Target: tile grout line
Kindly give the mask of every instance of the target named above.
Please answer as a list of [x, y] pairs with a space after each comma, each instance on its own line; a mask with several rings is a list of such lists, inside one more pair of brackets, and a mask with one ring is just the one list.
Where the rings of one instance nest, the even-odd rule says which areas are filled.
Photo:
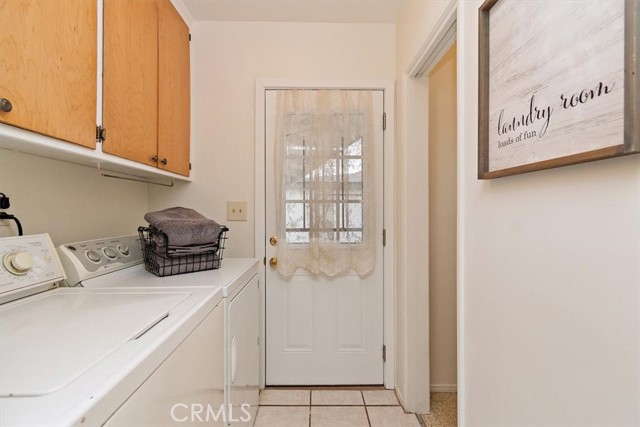
[[419, 425], [422, 427], [426, 427], [426, 424], [424, 420], [421, 415], [416, 413], [417, 414], [415, 414], [418, 420]]
[[360, 390], [361, 396], [363, 400], [364, 407], [367, 420], [369, 427], [371, 427], [371, 422], [369, 417], [368, 410], [364, 396], [363, 392], [364, 391]]
[[[367, 427], [372, 427], [372, 422], [368, 410], [370, 407], [391, 408], [398, 407], [403, 408], [398, 403], [392, 404], [387, 403], [367, 405], [364, 393], [364, 389], [359, 390], [362, 401], [360, 404], [351, 404], [343, 405], [334, 403], [332, 404], [325, 404], [313, 405], [313, 389], [307, 389], [308, 395], [308, 404], [274, 404], [259, 405], [258, 411], [261, 406], [270, 407], [274, 407], [274, 408], [286, 406], [303, 408], [307, 406], [308, 412], [308, 420], [307, 427], [312, 427], [313, 425], [312, 416], [313, 406], [322, 407], [358, 408], [360, 407], [364, 407], [367, 421]], [[426, 427], [425, 420], [418, 414], [413, 414], [416, 416], [419, 427]], [[397, 403], [397, 396], [394, 391], [394, 395]]]
[[307, 427], [311, 427], [312, 408], [312, 390], [309, 390], [309, 404], [308, 408], [309, 414], [309, 426]]

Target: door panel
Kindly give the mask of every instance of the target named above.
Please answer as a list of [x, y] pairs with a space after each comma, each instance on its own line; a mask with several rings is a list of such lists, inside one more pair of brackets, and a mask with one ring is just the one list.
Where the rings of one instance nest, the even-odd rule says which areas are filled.
[[[158, 90], [158, 156], [160, 160], [158, 166], [163, 169], [189, 177], [190, 147], [190, 62], [189, 29], [169, 0], [158, 0], [158, 77], [159, 81]], [[162, 161], [166, 159], [166, 164]]]
[[366, 288], [363, 282], [356, 276], [338, 285], [335, 290], [335, 305], [336, 309], [335, 334], [335, 341], [334, 345], [335, 351], [366, 351], [366, 342], [365, 338], [367, 309], [366, 298]]
[[[383, 214], [383, 132], [382, 127], [383, 91], [374, 91], [373, 135], [375, 168], [376, 208], [376, 229], [373, 234], [380, 237], [376, 249], [376, 266], [372, 273], [363, 278], [354, 273], [344, 273], [332, 278], [322, 275], [312, 274], [299, 269], [289, 279], [285, 279], [274, 269], [267, 266], [266, 279], [266, 385], [383, 384], [383, 251], [382, 244]], [[277, 91], [269, 90], [266, 97], [266, 136], [265, 144], [266, 162], [265, 169], [266, 231], [265, 242], [267, 258], [276, 256], [277, 248], [269, 244], [269, 238], [275, 235], [276, 226], [275, 219], [276, 204], [275, 195], [274, 160], [276, 105]]]
[[157, 154], [158, 84], [158, 57], [157, 40], [158, 34], [157, 9], [155, 0], [104, 0], [104, 37], [103, 124], [107, 131], [107, 138], [103, 144], [104, 152], [152, 166], [158, 165], [153, 159]]
[[0, 0], [0, 98], [7, 98], [14, 108], [9, 112], [0, 112], [1, 122], [95, 149], [97, 79], [97, 2], [93, 0], [56, 1], [46, 0]]
[[283, 283], [281, 287], [282, 297], [282, 301], [284, 308], [282, 312], [283, 315], [282, 322], [284, 334], [283, 339], [283, 351], [292, 352], [314, 351], [314, 342], [313, 338], [314, 322], [313, 309], [314, 293], [314, 289], [313, 285], [306, 282], [305, 277], [300, 278], [303, 280], [295, 280], [295, 275], [293, 280], [287, 283]]

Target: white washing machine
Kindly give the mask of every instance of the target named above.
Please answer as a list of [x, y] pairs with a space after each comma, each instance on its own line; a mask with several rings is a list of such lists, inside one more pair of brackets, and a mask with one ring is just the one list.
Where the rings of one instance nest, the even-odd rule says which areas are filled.
[[[65, 276], [58, 256], [48, 236], [48, 234], [0, 239], [0, 379], [0, 426], [40, 426], [169, 425], [163, 422], [148, 422], [150, 413], [162, 413], [161, 420], [171, 419], [171, 425], [181, 425], [175, 418], [185, 419], [193, 408], [174, 405], [206, 404], [224, 408], [223, 356], [219, 346], [212, 343], [224, 336], [223, 321], [222, 287], [126, 288], [119, 287], [57, 288]], [[113, 268], [120, 268], [134, 255], [121, 245], [112, 268], [108, 262], [98, 266], [103, 278], [110, 277], [114, 280], [130, 268], [114, 272]], [[207, 425], [225, 425], [222, 420]]]
[[[227, 425], [253, 425], [259, 404], [259, 298], [258, 259], [224, 259], [219, 269], [166, 277], [156, 277], [145, 270], [138, 235], [65, 244], [59, 247], [58, 251], [68, 277], [67, 284], [73, 287], [81, 286], [86, 289], [134, 289], [164, 291], [174, 291], [184, 288], [221, 289], [223, 312], [223, 340], [219, 341], [224, 361], [223, 367], [225, 413], [224, 418]], [[108, 274], [103, 273], [107, 265], [121, 263], [119, 271]], [[108, 258], [121, 250], [127, 251], [127, 257], [119, 256], [115, 259]], [[126, 423], [112, 421], [108, 426], [127, 425]], [[198, 415], [189, 414], [195, 418], [194, 425], [198, 420]]]

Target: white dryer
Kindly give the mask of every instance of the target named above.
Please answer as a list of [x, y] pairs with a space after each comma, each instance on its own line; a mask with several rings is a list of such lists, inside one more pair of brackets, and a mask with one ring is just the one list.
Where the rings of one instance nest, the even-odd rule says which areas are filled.
[[[223, 312], [223, 340], [219, 341], [224, 361], [219, 367], [223, 369], [225, 413], [224, 417], [226, 425], [253, 425], [258, 408], [259, 398], [259, 325], [260, 321], [258, 259], [224, 259], [220, 269], [163, 277], [156, 277], [145, 270], [138, 235], [120, 237], [67, 244], [59, 247], [58, 251], [68, 276], [67, 280], [68, 286], [90, 289], [133, 289], [174, 291], [184, 288], [221, 289]], [[103, 274], [104, 265], [121, 263], [119, 272]], [[118, 256], [115, 260], [106, 257], [122, 250], [127, 251], [127, 256]], [[174, 425], [189, 425], [182, 423]]]

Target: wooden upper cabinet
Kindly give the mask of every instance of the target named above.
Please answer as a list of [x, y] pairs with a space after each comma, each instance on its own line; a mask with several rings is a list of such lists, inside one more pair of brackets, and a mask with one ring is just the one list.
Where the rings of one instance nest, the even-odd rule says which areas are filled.
[[157, 0], [158, 14], [158, 76], [159, 80], [158, 93], [158, 147], [159, 167], [172, 172], [188, 176], [190, 160], [190, 62], [189, 29], [169, 0]]
[[8, 112], [0, 111], [0, 122], [95, 149], [96, 131], [97, 65], [97, 0], [0, 0], [0, 97], [10, 101], [12, 109]]
[[103, 125], [106, 130], [106, 139], [103, 144], [104, 152], [180, 174], [189, 176], [190, 146], [190, 74], [189, 29], [169, 0], [104, 0], [104, 63], [103, 86]]
[[156, 166], [158, 134], [157, 130], [158, 96], [158, 51], [157, 47], [158, 19], [156, 0], [104, 0], [104, 54], [103, 77], [103, 125], [106, 130], [106, 138], [102, 148], [104, 152], [145, 164]]

